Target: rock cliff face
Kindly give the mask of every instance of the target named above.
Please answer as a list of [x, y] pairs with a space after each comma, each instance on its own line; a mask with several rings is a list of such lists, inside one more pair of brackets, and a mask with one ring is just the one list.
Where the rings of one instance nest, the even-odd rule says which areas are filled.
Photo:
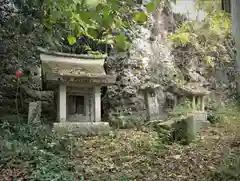
[[[174, 29], [174, 24], [171, 23], [170, 9], [167, 8], [169, 4], [164, 4], [150, 19], [147, 25], [137, 27], [136, 32], [137, 36], [133, 39], [133, 43], [129, 54], [112, 52], [106, 62], [109, 69], [108, 71], [117, 75], [117, 81], [116, 85], [108, 87], [105, 95], [103, 99], [103, 109], [106, 116], [105, 118], [111, 119], [111, 116], [118, 115], [122, 113], [125, 115], [137, 114], [139, 116], [144, 115], [145, 108], [144, 105], [144, 99], [140, 89], [141, 86], [149, 81], [162, 85], [158, 92], [159, 98], [159, 102], [162, 108], [165, 106], [167, 98], [167, 94], [170, 82], [174, 83], [178, 78], [180, 76], [179, 71], [175, 65], [173, 57], [171, 54], [171, 46], [167, 41], [167, 34]], [[162, 2], [167, 3], [167, 0]]]
[[[165, 116], [165, 110], [172, 107], [177, 98], [181, 94], [178, 88], [178, 84], [187, 85], [193, 84], [200, 88], [204, 87], [211, 91], [212, 91], [209, 102], [217, 102], [221, 101], [232, 96], [235, 90], [234, 67], [233, 63], [216, 63], [215, 67], [211, 69], [204, 64], [203, 59], [200, 55], [193, 53], [197, 51], [193, 47], [189, 46], [182, 48], [173, 48], [169, 41], [167, 39], [167, 35], [176, 29], [176, 24], [185, 19], [184, 16], [177, 15], [172, 12], [168, 1], [162, 1], [163, 5], [159, 10], [154, 13], [147, 25], [136, 28], [138, 36], [134, 38], [132, 47], [129, 55], [112, 52], [106, 63], [107, 63], [110, 71], [118, 76], [117, 83], [115, 86], [108, 87], [107, 91], [103, 99], [103, 107], [105, 115], [109, 115], [104, 118], [112, 119], [112, 116], [129, 115], [135, 114], [141, 116], [145, 110], [143, 97], [139, 89], [149, 78], [153, 82], [161, 85], [161, 89], [158, 90], [158, 100], [163, 113], [163, 119]], [[229, 57], [226, 59], [230, 59], [228, 52], [221, 52], [223, 57]]]

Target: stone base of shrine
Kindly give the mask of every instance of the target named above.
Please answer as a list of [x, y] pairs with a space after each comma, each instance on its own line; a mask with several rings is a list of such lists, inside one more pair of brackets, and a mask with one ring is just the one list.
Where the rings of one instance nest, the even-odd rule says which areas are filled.
[[196, 124], [197, 131], [199, 132], [203, 130], [206, 130], [209, 126], [209, 122], [207, 120], [207, 112], [203, 111], [195, 111], [193, 112], [188, 116], [192, 115], [192, 118], [195, 120]]
[[61, 134], [71, 134], [75, 136], [92, 136], [101, 135], [105, 135], [109, 134], [110, 130], [110, 127], [108, 122], [67, 122], [63, 123], [54, 123], [54, 131], [55, 131]]

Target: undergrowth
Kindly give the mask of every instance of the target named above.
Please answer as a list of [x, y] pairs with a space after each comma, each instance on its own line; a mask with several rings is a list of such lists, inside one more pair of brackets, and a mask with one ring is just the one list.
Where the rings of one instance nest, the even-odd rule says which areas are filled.
[[214, 123], [222, 133], [232, 137], [231, 144], [230, 142], [230, 147], [231, 151], [230, 152], [223, 161], [221, 165], [219, 167], [217, 171], [212, 177], [212, 181], [239, 181], [240, 179], [240, 131], [239, 133], [240, 127], [240, 116], [239, 107], [236, 105], [231, 105], [233, 106], [229, 106], [221, 111], [220, 111], [215, 114], [219, 117], [218, 122], [214, 122]]
[[[31, 181], [35, 180], [48, 181], [56, 180], [57, 181], [74, 181], [79, 180], [74, 170], [74, 166], [71, 162], [70, 158], [72, 149], [72, 140], [67, 136], [63, 137], [52, 132], [51, 129], [45, 126], [37, 124], [36, 125], [32, 124], [31, 125], [27, 124], [22, 120], [13, 119], [9, 120], [3, 119], [0, 122], [0, 169], [0, 180], [25, 179]], [[11, 170], [15, 170], [16, 174]]]
[[[112, 177], [116, 180], [127, 180], [132, 173], [137, 174], [131, 178], [148, 178], [147, 172], [156, 172], [158, 174], [160, 169], [173, 166], [167, 166], [170, 162], [175, 163], [180, 153], [177, 149], [182, 148], [181, 155], [185, 161], [187, 158], [187, 150], [192, 147], [194, 154], [198, 155], [200, 160], [205, 157], [204, 152], [199, 155], [199, 147], [195, 144], [187, 146], [168, 145], [159, 140], [159, 138], [155, 132], [151, 137], [149, 132], [145, 132], [129, 130], [103, 137], [100, 136], [95, 138], [81, 139], [76, 140], [69, 135], [63, 136], [57, 134], [51, 131], [51, 128], [38, 124], [28, 124], [21, 120], [13, 118], [6, 119], [0, 119], [0, 180], [19, 180], [23, 179], [31, 181], [73, 181], [82, 180], [93, 178], [107, 178], [110, 172], [101, 170], [110, 167], [117, 170]], [[222, 137], [222, 141], [226, 139], [230, 146], [230, 152], [226, 152], [226, 156], [223, 160], [221, 164], [208, 180], [219, 181], [238, 181], [240, 177], [240, 132], [239, 111], [236, 106], [229, 107], [215, 113], [221, 115], [221, 119], [214, 123], [215, 127], [219, 132]], [[158, 176], [171, 180], [173, 179], [167, 177], [168, 171], [165, 170], [165, 175]], [[132, 163], [133, 170], [129, 170], [128, 165]], [[116, 164], [113, 160], [121, 160], [121, 163]], [[144, 171], [139, 176], [138, 169]], [[176, 174], [180, 174], [179, 170], [169, 172], [176, 172]], [[209, 163], [216, 161], [209, 159]], [[220, 143], [223, 148], [225, 143]], [[209, 151], [214, 153], [210, 147]], [[183, 166], [183, 170], [188, 167]], [[191, 167], [197, 168], [196, 165]], [[140, 160], [144, 158], [143, 162]], [[140, 164], [142, 166], [137, 168]], [[77, 173], [85, 175], [78, 175]]]

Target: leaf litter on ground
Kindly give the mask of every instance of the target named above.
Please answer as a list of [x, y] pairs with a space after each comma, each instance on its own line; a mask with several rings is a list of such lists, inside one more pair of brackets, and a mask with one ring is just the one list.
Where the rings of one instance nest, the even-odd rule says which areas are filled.
[[231, 150], [230, 146], [235, 138], [234, 135], [228, 134], [225, 135], [214, 128], [212, 128], [201, 133], [199, 140], [189, 145], [185, 146], [177, 144], [167, 145], [161, 149], [157, 148], [158, 140], [157, 133], [153, 131], [125, 130], [119, 130], [111, 133], [110, 136], [98, 136], [86, 139], [80, 138], [81, 146], [75, 150], [73, 157], [79, 173], [83, 173], [85, 180], [94, 181], [105, 181], [118, 180], [122, 178], [128, 178], [127, 180], [157, 181], [161, 180], [162, 181], [182, 181], [186, 180], [191, 181], [200, 181], [209, 180], [208, 176], [210, 176], [219, 166], [224, 158]]

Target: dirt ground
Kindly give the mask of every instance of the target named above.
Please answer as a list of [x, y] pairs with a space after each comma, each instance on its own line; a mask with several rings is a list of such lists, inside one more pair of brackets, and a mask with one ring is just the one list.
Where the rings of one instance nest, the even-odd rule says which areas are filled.
[[228, 131], [224, 128], [217, 127], [212, 127], [200, 134], [199, 138], [195, 143], [185, 146], [177, 144], [167, 145], [161, 145], [157, 140], [157, 135], [155, 132], [148, 130], [143, 131], [135, 130], [120, 130], [112, 132], [110, 136], [102, 136], [80, 140], [76, 150], [72, 154], [74, 162], [78, 165], [77, 169], [79, 173], [83, 173], [84, 180], [95, 181], [118, 181], [116, 180], [127, 181], [133, 180], [140, 181], [200, 181], [211, 180], [211, 175], [220, 167], [221, 163], [230, 151], [235, 150], [240, 148], [240, 140], [234, 132]]

